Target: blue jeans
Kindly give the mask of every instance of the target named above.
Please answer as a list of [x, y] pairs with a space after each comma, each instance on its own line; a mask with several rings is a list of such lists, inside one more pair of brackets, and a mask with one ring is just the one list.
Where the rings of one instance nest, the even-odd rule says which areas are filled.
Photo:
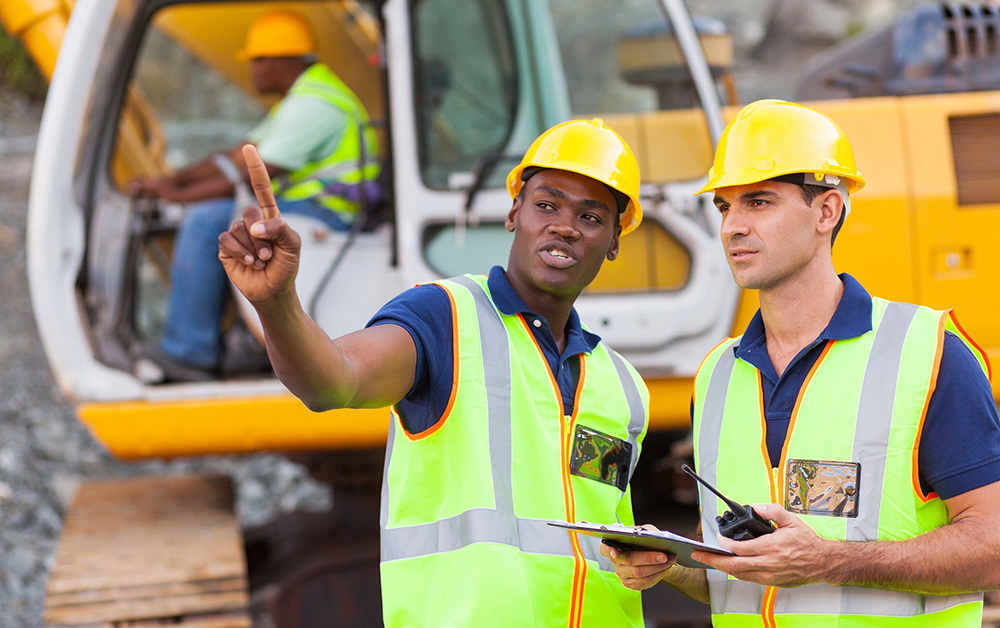
[[[234, 219], [234, 200], [230, 198], [217, 198], [196, 203], [189, 207], [179, 227], [175, 242], [171, 275], [171, 285], [165, 333], [160, 348], [168, 357], [198, 368], [215, 368], [220, 362], [223, 344], [220, 323], [223, 316], [229, 283], [225, 270], [218, 258], [218, 236], [228, 229]], [[306, 198], [301, 201], [278, 201], [281, 213], [308, 215], [322, 220], [334, 230], [344, 231], [350, 228], [333, 212]]]

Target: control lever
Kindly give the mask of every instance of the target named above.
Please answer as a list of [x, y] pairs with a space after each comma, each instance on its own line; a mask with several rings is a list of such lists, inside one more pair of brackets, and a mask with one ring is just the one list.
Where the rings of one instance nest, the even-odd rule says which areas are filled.
[[682, 464], [681, 469], [720, 498], [731, 509], [716, 517], [716, 522], [722, 535], [738, 541], [753, 539], [773, 532], [777, 529], [771, 522], [757, 514], [750, 505], [742, 505], [726, 497], [714, 487], [701, 478], [686, 464]]

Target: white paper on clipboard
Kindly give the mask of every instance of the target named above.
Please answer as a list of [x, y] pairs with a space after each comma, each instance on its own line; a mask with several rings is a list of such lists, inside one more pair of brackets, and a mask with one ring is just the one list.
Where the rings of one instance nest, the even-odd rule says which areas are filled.
[[637, 550], [658, 551], [676, 555], [678, 564], [692, 568], [707, 569], [706, 565], [691, 558], [691, 551], [698, 550], [732, 556], [732, 552], [666, 531], [657, 531], [619, 524], [597, 524], [584, 522], [574, 523], [552, 521], [548, 524], [602, 539], [606, 543], [623, 551]]

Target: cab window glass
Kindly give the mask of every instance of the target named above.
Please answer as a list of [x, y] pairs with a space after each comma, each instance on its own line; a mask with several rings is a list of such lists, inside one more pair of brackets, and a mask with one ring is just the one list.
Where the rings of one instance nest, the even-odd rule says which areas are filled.
[[424, 231], [424, 242], [423, 249], [428, 265], [436, 272], [445, 277], [468, 273], [486, 274], [495, 265], [506, 266], [513, 237], [500, 222], [486, 222], [474, 228], [463, 226], [456, 227], [455, 223], [430, 225]]
[[629, 80], [620, 66], [622, 60], [619, 49], [633, 31], [652, 25], [664, 24], [666, 18], [654, 0], [626, 0], [622, 2], [603, 2], [591, 0], [550, 0], [550, 6], [568, 91], [571, 109], [575, 115], [619, 113], [656, 110], [656, 94], [652, 86]]
[[[154, 18], [134, 67], [128, 108], [123, 125], [135, 124], [143, 127], [147, 158], [158, 162], [162, 168], [172, 170], [201, 159], [213, 151], [232, 146], [239, 142], [266, 113], [266, 105], [248, 97], [243, 88], [208, 64], [193, 50], [185, 47], [184, 41], [170, 36], [179, 17], [183, 18], [190, 9], [174, 8], [161, 11]], [[121, 143], [128, 135], [120, 134], [118, 150], [129, 150]]]
[[415, 3], [413, 15], [415, 57], [414, 66], [422, 176], [426, 184], [435, 188], [458, 187], [449, 177], [454, 173], [468, 173], [473, 163], [482, 156], [502, 151], [513, 127], [517, 94], [514, 57], [504, 2], [492, 0], [421, 0]]

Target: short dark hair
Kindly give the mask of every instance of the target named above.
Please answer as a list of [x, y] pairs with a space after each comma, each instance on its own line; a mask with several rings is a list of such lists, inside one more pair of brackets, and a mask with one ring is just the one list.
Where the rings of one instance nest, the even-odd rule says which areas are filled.
[[[802, 175], [787, 175], [780, 177], [776, 177], [772, 180], [786, 183], [790, 183], [798, 186], [802, 197], [805, 203], [810, 205], [816, 197], [825, 192], [834, 188], [803, 183], [800, 179]], [[842, 210], [838, 222], [835, 226], [831, 238], [831, 247], [832, 247], [843, 225], [846, 215], [846, 197], [843, 201]]]
[[[831, 188], [808, 184], [800, 184], [799, 186], [802, 197], [807, 204], [811, 204], [814, 199], [821, 194], [827, 191], [835, 188]], [[844, 223], [846, 216], [846, 199], [843, 199], [841, 214], [833, 230], [831, 238], [831, 247], [832, 247]]]

